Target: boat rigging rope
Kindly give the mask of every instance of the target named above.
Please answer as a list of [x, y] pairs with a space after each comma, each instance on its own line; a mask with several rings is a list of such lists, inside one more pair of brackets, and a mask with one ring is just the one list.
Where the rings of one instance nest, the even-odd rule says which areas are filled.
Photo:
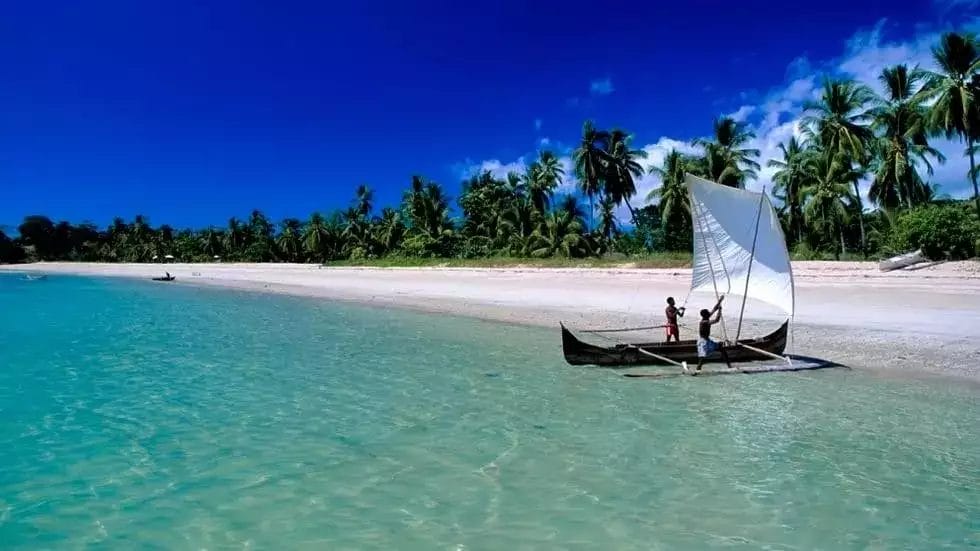
[[735, 341], [737, 342], [741, 332], [745, 308], [748, 296], [748, 289], [754, 260], [762, 209], [763, 202], [766, 198], [765, 191], [764, 187], [760, 198], [753, 238], [748, 268], [746, 276], [745, 289], [742, 302], [736, 334]]
[[[698, 225], [702, 238], [702, 243], [711, 273], [713, 286], [716, 299], [720, 301], [720, 296], [718, 290], [717, 282], [712, 264], [710, 255], [705, 237], [705, 233], [701, 217], [700, 208], [696, 207], [696, 203], [692, 203], [692, 210], [698, 210]], [[720, 317], [725, 342], [729, 341], [724, 316]], [[729, 281], [729, 290], [730, 288], [730, 278], [722, 258], [722, 266]], [[717, 242], [715, 242], [716, 249], [718, 249]], [[694, 268], [692, 265], [692, 272]], [[693, 292], [693, 284], [692, 289]]]
[[613, 329], [580, 330], [579, 331], [583, 333], [605, 333], [626, 332], [646, 330], [657, 329], [667, 327], [667, 325], [657, 325], [655, 326], [637, 327], [633, 328]]

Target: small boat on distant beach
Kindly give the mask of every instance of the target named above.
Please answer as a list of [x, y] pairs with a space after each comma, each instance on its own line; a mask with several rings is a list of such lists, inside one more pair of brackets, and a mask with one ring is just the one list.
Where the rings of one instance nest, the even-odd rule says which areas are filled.
[[892, 257], [879, 262], [879, 270], [883, 272], [891, 271], [915, 265], [929, 260], [924, 255], [922, 249], [916, 251]]
[[175, 276], [171, 275], [168, 271], [165, 276], [150, 278], [154, 281], [171, 281], [175, 280]]

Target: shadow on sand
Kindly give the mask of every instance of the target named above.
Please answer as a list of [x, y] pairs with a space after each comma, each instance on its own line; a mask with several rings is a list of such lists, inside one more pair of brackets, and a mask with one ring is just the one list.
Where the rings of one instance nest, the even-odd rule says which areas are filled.
[[916, 271], [924, 269], [943, 264], [947, 261], [943, 260], [939, 260], [937, 261], [928, 261], [918, 265], [909, 266], [895, 270], [896, 271]]

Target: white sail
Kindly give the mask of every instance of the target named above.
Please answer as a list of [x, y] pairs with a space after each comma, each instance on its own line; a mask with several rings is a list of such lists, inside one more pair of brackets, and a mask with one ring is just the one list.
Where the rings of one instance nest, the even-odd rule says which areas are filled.
[[775, 210], [765, 194], [723, 186], [688, 174], [685, 179], [690, 197], [694, 238], [693, 250], [692, 291], [708, 291], [729, 295], [736, 295], [763, 302], [777, 308], [788, 316], [792, 316], [794, 311], [794, 286], [789, 256], [784, 236]]

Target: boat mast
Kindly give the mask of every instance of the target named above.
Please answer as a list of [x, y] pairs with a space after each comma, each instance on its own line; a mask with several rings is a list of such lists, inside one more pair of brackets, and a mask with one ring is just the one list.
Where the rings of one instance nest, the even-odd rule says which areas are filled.
[[755, 252], [763, 202], [766, 197], [765, 192], [765, 188], [763, 188], [760, 198], [757, 214], [751, 251], [746, 277], [745, 288], [743, 294], [743, 298], [740, 312], [735, 341], [737, 343], [742, 326], [749, 284]]

